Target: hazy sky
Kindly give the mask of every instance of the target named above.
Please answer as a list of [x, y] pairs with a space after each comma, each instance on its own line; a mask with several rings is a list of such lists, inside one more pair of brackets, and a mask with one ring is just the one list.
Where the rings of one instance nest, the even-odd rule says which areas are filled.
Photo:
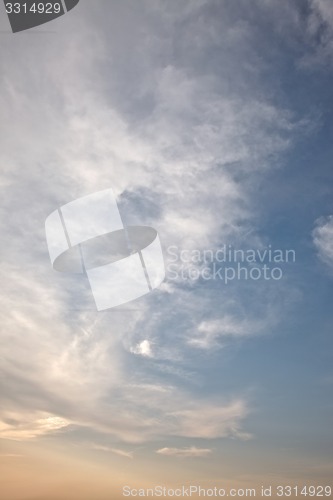
[[[332, 298], [333, 276], [333, 210], [332, 201], [333, 3], [329, 0], [82, 0], [69, 14], [33, 30], [11, 34], [3, 3], [0, 7], [1, 79], [1, 195], [0, 208], [1, 254], [0, 453], [3, 500], [120, 499], [122, 485], [192, 484], [248, 486], [275, 483], [328, 484], [333, 472], [332, 397], [333, 379]], [[44, 229], [45, 218], [58, 207], [77, 198], [107, 188], [113, 188], [125, 224], [153, 226], [160, 234], [167, 268], [166, 280], [158, 290], [125, 306], [98, 313], [85, 278], [54, 272], [50, 263]], [[240, 249], [291, 249], [296, 261], [276, 264], [284, 271], [281, 279], [188, 280], [180, 275], [171, 275], [172, 254], [221, 250], [225, 246]], [[193, 269], [200, 271], [202, 263], [190, 262]]]

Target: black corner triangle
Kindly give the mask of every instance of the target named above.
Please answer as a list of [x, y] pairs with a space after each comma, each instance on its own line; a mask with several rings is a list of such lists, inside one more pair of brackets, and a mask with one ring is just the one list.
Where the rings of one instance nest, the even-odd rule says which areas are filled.
[[66, 7], [67, 11], [68, 11], [74, 8], [79, 2], [79, 0], [64, 0], [65, 2]]

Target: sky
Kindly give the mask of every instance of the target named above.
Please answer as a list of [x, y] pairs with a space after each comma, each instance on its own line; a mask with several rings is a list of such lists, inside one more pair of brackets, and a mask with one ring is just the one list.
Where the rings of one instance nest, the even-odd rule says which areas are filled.
[[[258, 488], [262, 485], [330, 485], [333, 477], [332, 393], [333, 385], [333, 205], [333, 124], [333, 3], [328, 0], [82, 0], [70, 13], [37, 28], [12, 35], [3, 3], [0, 7], [1, 89], [2, 130], [0, 138], [1, 328], [0, 359], [0, 498], [6, 500], [102, 500], [123, 498], [122, 488], [191, 485]], [[70, 201], [109, 188], [114, 192], [124, 224], [151, 226], [159, 232], [167, 275], [160, 288], [128, 304], [98, 312], [85, 277], [53, 271], [45, 237], [44, 221], [52, 212]], [[228, 249], [256, 255], [242, 263], [219, 260]], [[264, 278], [262, 264], [278, 270]]]

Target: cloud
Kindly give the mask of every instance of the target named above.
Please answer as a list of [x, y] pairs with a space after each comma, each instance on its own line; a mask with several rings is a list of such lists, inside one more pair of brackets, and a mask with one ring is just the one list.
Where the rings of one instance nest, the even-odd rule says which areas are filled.
[[93, 449], [110, 453], [116, 454], [116, 455], [131, 459], [133, 459], [133, 452], [131, 451], [126, 451], [121, 449], [109, 447], [101, 445], [95, 445], [94, 444]]
[[153, 357], [153, 353], [151, 345], [151, 342], [148, 340], [143, 340], [143, 341], [136, 345], [135, 347], [131, 348], [131, 352], [133, 352], [135, 354], [147, 357]]
[[300, 62], [300, 66], [304, 68], [312, 68], [319, 65], [331, 65], [333, 61], [332, 55], [333, 41], [333, 12], [332, 3], [328, 0], [309, 0], [308, 4], [309, 12], [306, 21], [305, 31], [310, 50], [306, 53], [304, 55]]
[[[3, 42], [3, 81], [0, 102], [6, 124], [1, 137], [1, 185], [6, 187], [1, 200], [0, 227], [2, 237], [0, 278], [2, 282], [0, 320], [3, 327], [0, 366], [4, 407], [21, 418], [3, 429], [4, 435], [37, 437], [55, 430], [51, 423], [70, 422], [73, 426], [128, 442], [139, 442], [173, 436], [207, 438], [229, 437], [248, 438], [243, 426], [250, 409], [236, 387], [230, 399], [217, 392], [204, 398], [195, 384], [202, 375], [200, 366], [192, 361], [188, 345], [213, 346], [218, 339], [243, 337], [258, 326], [246, 311], [239, 322], [229, 299], [262, 315], [258, 302], [266, 310], [275, 298], [265, 288], [251, 294], [240, 291], [211, 290], [206, 293], [183, 283], [166, 283], [160, 291], [132, 304], [132, 310], [117, 310], [97, 316], [89, 288], [83, 278], [54, 273], [50, 265], [44, 235], [44, 220], [55, 208], [78, 197], [110, 186], [115, 190], [126, 224], [152, 224], [159, 232], [165, 248], [171, 244], [187, 249], [215, 248], [221, 241], [233, 242], [252, 230], [259, 243], [255, 195], [259, 178], [282, 163], [280, 157], [308, 127], [308, 116], [300, 117], [276, 99], [273, 88], [261, 84], [257, 76], [266, 70], [266, 62], [258, 57], [256, 27], [251, 16], [243, 22], [236, 22], [233, 9], [221, 1], [213, 9], [209, 2], [186, 1], [179, 4], [144, 1], [142, 9], [128, 9], [123, 2], [115, 2], [102, 14], [88, 1], [72, 17], [70, 33], [59, 23], [60, 36], [27, 37], [27, 45]], [[56, 419], [43, 421], [44, 414]], [[284, 302], [274, 300], [283, 309]]]
[[327, 217], [322, 217], [317, 220], [315, 224], [315, 228], [312, 233], [313, 242], [318, 252], [318, 257], [332, 269], [333, 269], [333, 216], [329, 216]]
[[245, 439], [249, 437], [242, 429], [243, 422], [250, 411], [248, 403], [241, 399], [228, 401], [197, 398], [194, 401], [190, 394], [173, 387], [135, 384], [134, 386], [122, 386], [122, 396], [115, 397], [113, 402], [112, 397], [102, 412], [101, 407], [90, 415], [81, 415], [81, 423], [97, 431], [126, 442], [139, 443], [167, 437], [190, 437], [211, 439], [219, 437]]
[[232, 402], [224, 406], [205, 404], [205, 401], [197, 402], [188, 409], [177, 409], [171, 415], [179, 419], [180, 430], [177, 435], [188, 437], [197, 437], [210, 439], [220, 437], [237, 437], [241, 439], [250, 439], [251, 435], [241, 431], [239, 427], [239, 423], [248, 413], [248, 409], [245, 402], [240, 399]]
[[219, 318], [200, 322], [197, 329], [197, 333], [192, 333], [191, 337], [188, 340], [188, 344], [198, 348], [212, 348], [218, 346], [218, 341], [237, 339], [245, 337], [249, 337], [261, 333], [268, 324], [273, 325], [273, 320], [255, 320], [247, 318], [245, 319], [241, 319], [227, 314]]
[[57, 431], [62, 430], [69, 426], [70, 422], [58, 416], [45, 413], [36, 413], [29, 416], [22, 417], [22, 414], [14, 414], [6, 411], [5, 415], [1, 415], [0, 426], [0, 439], [8, 439], [22, 441], [40, 437], [44, 435], [51, 434]]
[[206, 457], [211, 454], [212, 450], [211, 449], [197, 448], [193, 446], [192, 447], [186, 448], [162, 448], [156, 451], [156, 453], [167, 456], [174, 456], [182, 458], [202, 457]]

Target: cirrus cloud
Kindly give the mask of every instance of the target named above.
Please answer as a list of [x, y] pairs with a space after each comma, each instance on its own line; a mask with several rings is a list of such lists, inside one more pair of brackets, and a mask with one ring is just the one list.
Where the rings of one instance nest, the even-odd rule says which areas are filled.
[[193, 446], [186, 448], [169, 448], [167, 447], [159, 449], [155, 452], [158, 454], [167, 456], [185, 458], [197, 458], [206, 457], [212, 453], [212, 449], [198, 448]]

